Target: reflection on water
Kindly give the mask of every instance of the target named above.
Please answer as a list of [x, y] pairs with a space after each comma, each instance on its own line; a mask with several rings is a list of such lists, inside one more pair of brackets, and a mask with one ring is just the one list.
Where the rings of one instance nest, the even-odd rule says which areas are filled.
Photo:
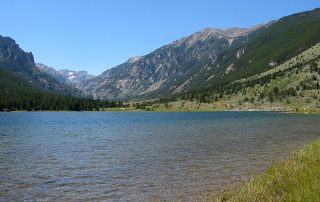
[[304, 144], [320, 137], [319, 130], [320, 116], [256, 112], [252, 113], [239, 112], [205, 113], [140, 113], [40, 112], [38, 113], [0, 113], [0, 201], [43, 200], [55, 201], [68, 200], [106, 200], [110, 201], [166, 199], [173, 200], [192, 200], [198, 197], [202, 197], [225, 186], [232, 185], [247, 179], [251, 176], [262, 172], [274, 160], [281, 159]]

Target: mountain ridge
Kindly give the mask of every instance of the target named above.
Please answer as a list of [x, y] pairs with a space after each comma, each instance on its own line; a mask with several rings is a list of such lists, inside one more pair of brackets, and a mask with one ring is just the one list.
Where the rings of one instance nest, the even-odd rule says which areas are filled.
[[249, 28], [228, 28], [222, 29], [206, 28], [156, 49], [150, 53], [142, 56], [131, 57], [125, 62], [107, 70], [95, 77], [84, 71], [57, 70], [42, 64], [35, 64], [32, 53], [25, 53], [12, 38], [0, 36], [0, 65], [25, 79], [34, 85], [47, 90], [73, 95], [76, 89], [78, 95], [92, 97], [96, 99], [131, 100], [137, 100], [156, 99], [184, 94], [201, 94], [205, 91], [216, 92], [223, 86], [237, 80], [246, 78], [273, 68], [304, 51], [320, 41], [320, 9], [315, 9], [310, 11], [298, 13], [264, 24], [260, 24]]
[[251, 28], [238, 28], [212, 29], [206, 28], [187, 37], [184, 37], [169, 44], [165, 45], [146, 55], [129, 58], [126, 62], [107, 70], [100, 75], [84, 83], [83, 89], [86, 94], [90, 94], [97, 99], [127, 99], [128, 97], [143, 96], [155, 91], [169, 83], [168, 86], [175, 81], [170, 78], [171, 76], [182, 77], [187, 77], [186, 75], [191, 74], [199, 60], [214, 60], [221, 51], [231, 45], [235, 38], [246, 35], [250, 32], [254, 31], [262, 25]]
[[[123, 99], [128, 100], [133, 99], [138, 100], [153, 99], [157, 99], [164, 96], [170, 96], [194, 89], [199, 89], [208, 87], [213, 88], [218, 85], [249, 76], [268, 69], [303, 51], [312, 45], [320, 41], [320, 36], [317, 34], [320, 30], [317, 25], [320, 23], [320, 9], [315, 9], [311, 11], [298, 13], [265, 23], [254, 26], [250, 28], [233, 28], [219, 29], [207, 28], [163, 46], [150, 53], [143, 56], [130, 58], [126, 62], [107, 70], [100, 75], [83, 83], [83, 89], [84, 93], [92, 96], [96, 99]], [[297, 40], [293, 44], [292, 40]]]

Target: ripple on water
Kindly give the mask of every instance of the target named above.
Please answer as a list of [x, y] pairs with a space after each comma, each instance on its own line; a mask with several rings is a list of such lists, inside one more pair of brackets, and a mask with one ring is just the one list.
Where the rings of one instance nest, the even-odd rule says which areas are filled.
[[87, 201], [164, 200], [180, 200], [185, 201], [203, 199], [213, 191], [225, 186], [231, 186], [244, 181], [253, 175], [263, 172], [272, 161], [284, 158], [292, 151], [319, 137], [319, 116], [305, 116], [290, 114], [264, 113], [128, 113], [61, 113], [41, 112], [39, 113], [0, 113], [0, 201], [19, 201], [23, 200], [32, 201], [72, 201], [83, 200]]

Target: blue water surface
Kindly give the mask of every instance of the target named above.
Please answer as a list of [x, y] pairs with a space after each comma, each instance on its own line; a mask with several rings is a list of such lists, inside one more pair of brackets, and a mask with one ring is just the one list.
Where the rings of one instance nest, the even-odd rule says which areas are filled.
[[102, 201], [147, 201], [156, 199], [165, 200], [179, 200], [186, 201], [206, 198], [211, 192], [227, 186], [231, 186], [246, 180], [251, 176], [261, 173], [275, 160], [281, 160], [307, 143], [320, 138], [320, 116], [263, 112], [176, 113], [109, 112], [24, 112], [22, 113], [0, 113], [0, 201], [63, 201], [67, 200]]

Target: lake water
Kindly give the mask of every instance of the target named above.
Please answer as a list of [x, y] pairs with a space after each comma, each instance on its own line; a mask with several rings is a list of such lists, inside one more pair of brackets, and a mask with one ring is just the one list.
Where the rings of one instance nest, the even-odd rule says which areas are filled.
[[320, 116], [312, 115], [254, 112], [189, 113], [143, 113], [63, 112], [26, 112], [24, 113], [0, 113], [0, 201], [63, 201], [67, 200], [102, 201], [147, 201], [156, 199], [185, 201], [199, 199], [224, 187], [234, 185], [264, 171], [273, 161], [285, 158], [288, 154], [301, 148], [304, 144], [320, 138]]

